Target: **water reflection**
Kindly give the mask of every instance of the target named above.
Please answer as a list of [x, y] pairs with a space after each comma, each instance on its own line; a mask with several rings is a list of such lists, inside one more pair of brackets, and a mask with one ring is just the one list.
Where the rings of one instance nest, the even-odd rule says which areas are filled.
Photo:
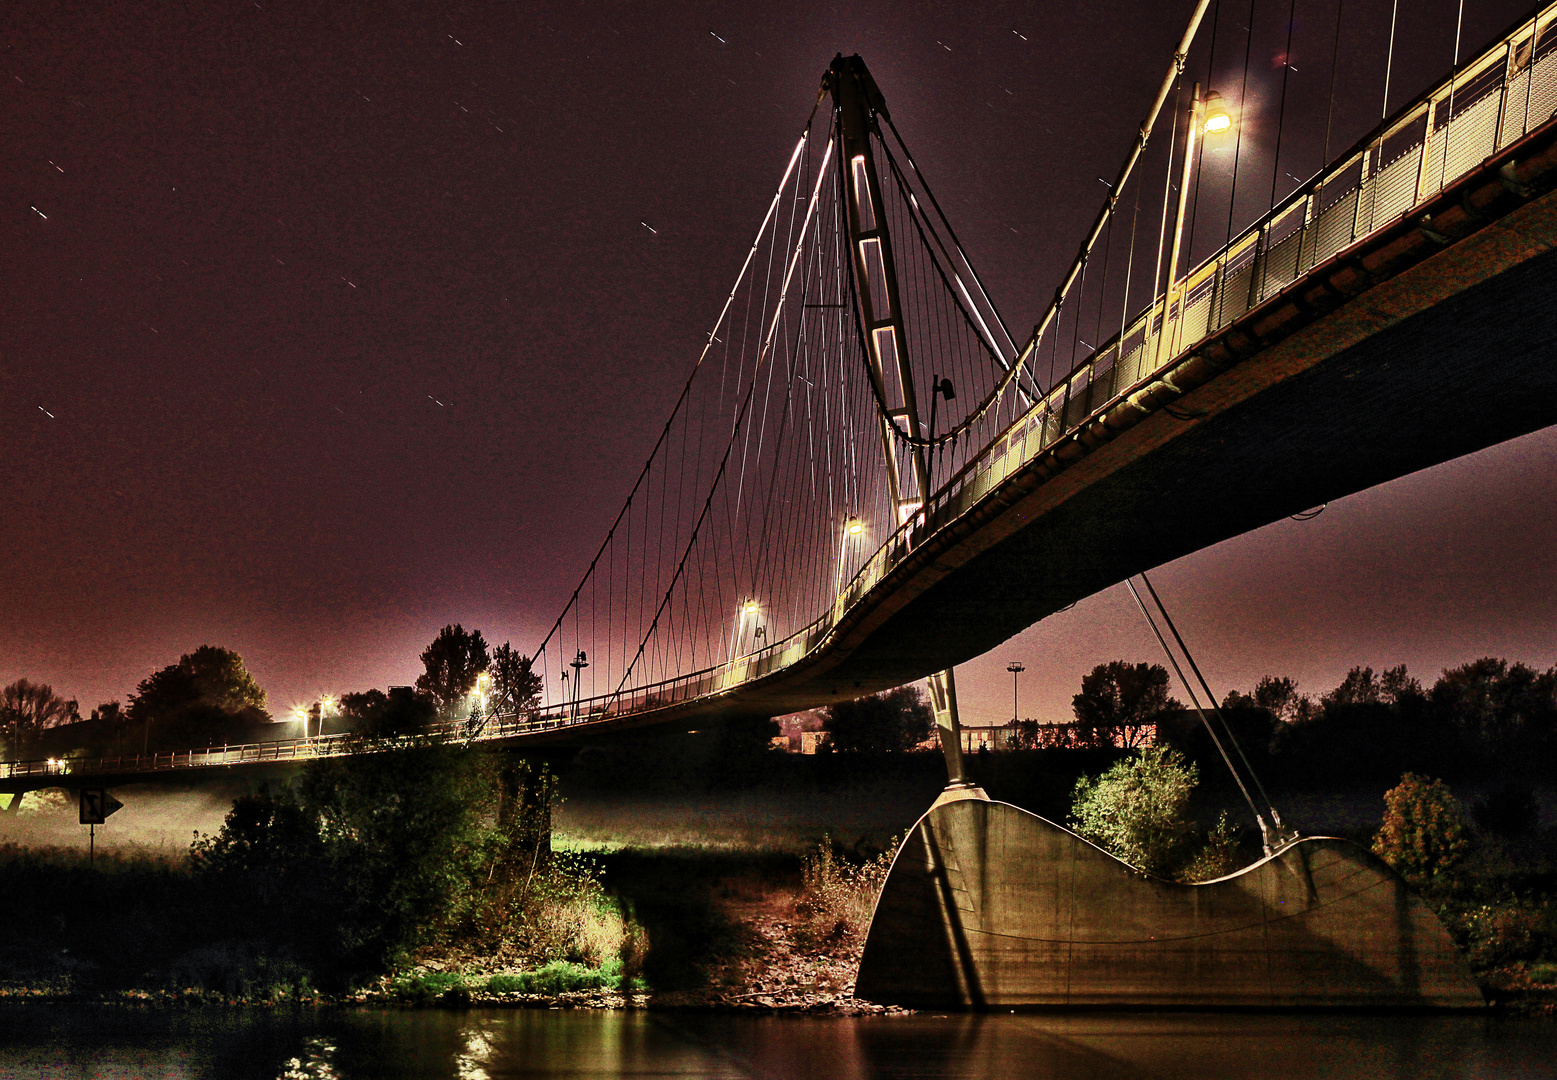
[[459, 1013], [427, 1011], [156, 1013], [121, 1009], [0, 1008], [0, 1076], [23, 1078], [167, 1077], [176, 1080], [394, 1080], [429, 1077], [495, 1080], [584, 1076], [860, 1080], [883, 1078], [1051, 1077], [1078, 1080], [1130, 1078], [1458, 1078], [1557, 1077], [1557, 1023], [1464, 1017], [1263, 1016], [1184, 1014], [929, 1016], [847, 1020], [797, 1017], [734, 1017], [687, 1013], [621, 1013], [475, 1010]]

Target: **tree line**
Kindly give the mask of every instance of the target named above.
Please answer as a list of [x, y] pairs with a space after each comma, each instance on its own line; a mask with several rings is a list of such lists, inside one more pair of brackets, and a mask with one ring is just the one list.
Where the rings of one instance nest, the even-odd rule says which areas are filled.
[[[100, 704], [83, 720], [78, 701], [56, 693], [52, 686], [21, 678], [0, 689], [0, 744], [9, 760], [83, 753], [89, 756], [128, 755], [257, 741], [274, 721], [266, 695], [235, 650], [204, 644], [144, 678], [125, 703], [115, 700]], [[407, 699], [386, 713], [396, 692], [374, 689], [340, 696], [336, 727], [349, 731], [379, 723], [388, 714], [404, 724], [422, 725], [475, 713], [520, 712], [536, 708], [541, 682], [529, 659], [506, 643], [490, 649], [480, 630], [467, 631], [458, 623], [445, 626], [420, 655], [423, 671], [399, 697]]]
[[[1557, 667], [1542, 671], [1520, 662], [1486, 656], [1446, 670], [1428, 687], [1401, 665], [1376, 672], [1371, 666], [1354, 666], [1336, 687], [1317, 696], [1304, 694], [1293, 677], [1265, 675], [1249, 690], [1232, 689], [1215, 706], [1245, 750], [1261, 763], [1294, 772], [1318, 770], [1331, 779], [1394, 779], [1406, 771], [1453, 778], [1496, 767], [1498, 763], [1557, 764]], [[1135, 748], [1158, 742], [1177, 746], [1192, 759], [1214, 760], [1215, 753], [1198, 715], [1172, 694], [1169, 673], [1162, 665], [1119, 659], [1096, 665], [1084, 676], [1072, 702], [1072, 720], [1058, 725], [1026, 719], [1016, 724], [1015, 748]], [[821, 724], [835, 752], [872, 754], [908, 750], [924, 744], [933, 730], [933, 715], [922, 691], [906, 686], [823, 709]]]

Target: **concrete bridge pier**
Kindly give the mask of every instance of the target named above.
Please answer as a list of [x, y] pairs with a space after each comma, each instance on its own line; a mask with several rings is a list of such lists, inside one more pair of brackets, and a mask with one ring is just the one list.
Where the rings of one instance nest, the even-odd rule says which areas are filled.
[[984, 792], [967, 774], [962, 748], [954, 672], [950, 667], [928, 677], [927, 681], [936, 722], [937, 733], [948, 771], [948, 784], [941, 798], [945, 798], [953, 793], [962, 798], [987, 798]]
[[1186, 884], [1151, 877], [1056, 824], [971, 790], [950, 788], [912, 829], [896, 857], [875, 909], [856, 983], [857, 996], [880, 1003], [932, 1009], [1039, 1008], [1479, 1008], [1484, 1004], [1466, 963], [1436, 917], [1383, 862], [1345, 839], [1299, 839], [1240, 872], [1210, 882]]

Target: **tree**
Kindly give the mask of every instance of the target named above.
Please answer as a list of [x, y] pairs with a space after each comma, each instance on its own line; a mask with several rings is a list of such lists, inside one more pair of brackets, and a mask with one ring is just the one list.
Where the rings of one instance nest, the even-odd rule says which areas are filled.
[[1095, 843], [1148, 874], [1167, 878], [1183, 860], [1195, 833], [1186, 813], [1191, 792], [1198, 781], [1198, 769], [1170, 747], [1147, 747], [1120, 761], [1099, 777], [1082, 777], [1075, 786], [1071, 814], [1071, 828], [1079, 835]]
[[387, 695], [377, 689], [343, 695], [340, 701], [341, 712], [350, 719], [350, 727], [356, 740], [372, 744], [412, 739], [424, 735], [437, 717], [437, 709], [430, 697], [406, 687], [392, 687]]
[[420, 657], [424, 666], [424, 673], [415, 680], [417, 689], [429, 695], [441, 710], [448, 710], [462, 703], [475, 686], [478, 676], [487, 671], [491, 664], [486, 643], [479, 629], [467, 632], [457, 623], [444, 627]]
[[1321, 699], [1321, 706], [1328, 707], [1373, 703], [1380, 701], [1380, 689], [1371, 667], [1353, 667], [1348, 672], [1342, 683]]
[[92, 710], [88, 723], [91, 727], [90, 740], [99, 753], [123, 754], [129, 749], [129, 743], [127, 737], [131, 729], [129, 721], [120, 702], [115, 700], [102, 703]]
[[1425, 698], [1421, 684], [1418, 680], [1408, 674], [1406, 666], [1402, 664], [1385, 670], [1380, 681], [1380, 699], [1389, 704], [1398, 706], [1413, 700], [1420, 700]]
[[1303, 723], [1318, 714], [1318, 707], [1311, 698], [1299, 693], [1297, 681], [1289, 677], [1278, 677], [1268, 674], [1261, 677], [1251, 695], [1234, 690], [1227, 694], [1221, 705], [1223, 712], [1244, 709], [1259, 709], [1268, 712], [1275, 721], [1285, 724]]
[[1429, 694], [1433, 711], [1446, 722], [1456, 726], [1472, 743], [1479, 743], [1493, 755], [1536, 751], [1557, 733], [1557, 668], [1540, 673], [1522, 663], [1512, 663], [1499, 658], [1485, 657], [1456, 668], [1445, 670]]
[[55, 693], [50, 685], [33, 683], [23, 677], [0, 690], [0, 726], [8, 738], [8, 752], [12, 758], [22, 758], [30, 751], [43, 730], [80, 720], [77, 701], [64, 699]]
[[1399, 784], [1385, 794], [1386, 810], [1383, 822], [1371, 849], [1415, 888], [1423, 890], [1451, 889], [1456, 885], [1455, 871], [1470, 853], [1469, 828], [1463, 806], [1442, 780], [1432, 780], [1407, 772]]
[[1131, 747], [1143, 745], [1153, 729], [1155, 720], [1160, 713], [1184, 708], [1168, 692], [1168, 672], [1159, 665], [1116, 660], [1097, 666], [1083, 678], [1080, 693], [1073, 697], [1073, 712], [1081, 728], [1082, 740], [1092, 745], [1120, 745]]
[[433, 740], [383, 752], [309, 762], [296, 788], [239, 798], [218, 835], [198, 839], [191, 853], [195, 871], [214, 885], [213, 894], [232, 907], [224, 921], [269, 938], [282, 948], [297, 949], [326, 981], [339, 985], [387, 970], [436, 933], [463, 905], [471, 902], [485, 875], [475, 874], [489, 836], [484, 824], [493, 811], [496, 786], [486, 754]]
[[532, 712], [538, 704], [542, 681], [540, 676], [532, 670], [532, 659], [520, 654], [507, 642], [493, 649], [491, 671], [493, 677], [492, 696], [495, 711]]
[[839, 703], [828, 708], [823, 727], [829, 734], [831, 747], [838, 752], [874, 753], [908, 750], [927, 738], [934, 726], [933, 713], [922, 692], [915, 686], [905, 686], [883, 693]]
[[267, 721], [266, 695], [247, 670], [240, 655], [228, 649], [206, 645], [180, 657], [179, 662], [153, 673], [140, 683], [130, 699], [127, 714], [131, 724], [141, 729], [143, 745], [167, 749], [209, 745], [241, 738], [244, 731]]

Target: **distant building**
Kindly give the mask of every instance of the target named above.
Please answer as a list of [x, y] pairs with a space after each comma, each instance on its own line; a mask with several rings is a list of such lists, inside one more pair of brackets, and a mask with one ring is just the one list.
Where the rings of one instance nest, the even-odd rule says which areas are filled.
[[823, 731], [801, 731], [799, 735], [799, 753], [804, 754], [815, 754], [827, 746], [830, 737], [828, 733]]
[[1014, 722], [1007, 722], [1003, 724], [989, 725], [965, 725], [961, 727], [962, 745], [964, 753], [988, 752], [1011, 749], [1016, 746]]

